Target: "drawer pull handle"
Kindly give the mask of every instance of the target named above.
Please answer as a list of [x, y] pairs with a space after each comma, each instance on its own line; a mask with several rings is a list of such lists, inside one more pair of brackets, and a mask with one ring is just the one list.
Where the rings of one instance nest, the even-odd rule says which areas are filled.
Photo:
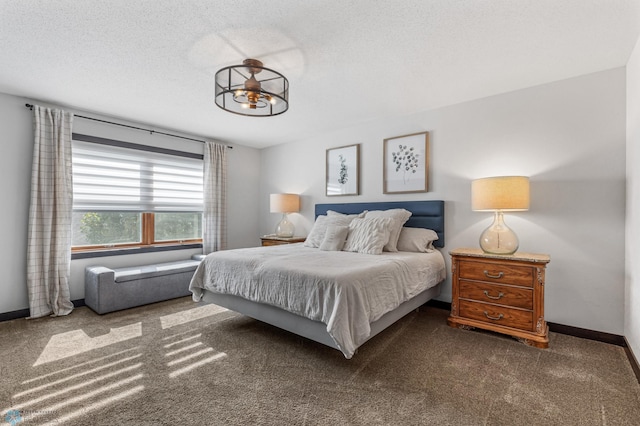
[[486, 277], [494, 279], [499, 279], [503, 277], [504, 275], [504, 273], [502, 271], [497, 274], [499, 275], [494, 275], [490, 274], [487, 270], [484, 270], [484, 273]]
[[500, 292], [497, 297], [493, 296], [492, 297], [486, 289], [484, 292], [484, 294], [485, 296], [490, 299], [497, 300], [502, 299], [500, 298], [504, 297], [504, 293]]
[[498, 317], [493, 317], [489, 315], [487, 311], [484, 311], [484, 315], [489, 319], [493, 320], [497, 320], [495, 321], [502, 319], [504, 316], [501, 312]]

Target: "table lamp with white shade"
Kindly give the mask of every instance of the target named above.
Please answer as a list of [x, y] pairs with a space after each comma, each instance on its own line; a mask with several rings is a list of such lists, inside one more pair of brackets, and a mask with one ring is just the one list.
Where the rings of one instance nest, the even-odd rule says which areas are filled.
[[494, 222], [480, 235], [480, 246], [484, 252], [492, 254], [500, 254], [507, 255], [515, 253], [519, 246], [518, 236], [504, 223], [503, 212], [524, 211], [529, 210], [530, 200], [530, 191], [529, 178], [524, 176], [502, 176], [477, 179], [472, 182], [472, 211], [494, 211]]
[[296, 194], [285, 193], [281, 194], [270, 194], [270, 213], [282, 213], [282, 218], [276, 227], [276, 237], [289, 238], [294, 236], [295, 228], [292, 222], [289, 221], [287, 215], [290, 213], [298, 212], [300, 209], [300, 197]]

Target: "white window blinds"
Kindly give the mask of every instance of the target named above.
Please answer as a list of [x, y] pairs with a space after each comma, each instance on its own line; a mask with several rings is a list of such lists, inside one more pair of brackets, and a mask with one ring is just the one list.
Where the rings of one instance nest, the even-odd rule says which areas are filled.
[[75, 211], [126, 211], [149, 212], [201, 212], [203, 208], [203, 163], [201, 159], [81, 141], [73, 140], [72, 150], [73, 172], [73, 207]]

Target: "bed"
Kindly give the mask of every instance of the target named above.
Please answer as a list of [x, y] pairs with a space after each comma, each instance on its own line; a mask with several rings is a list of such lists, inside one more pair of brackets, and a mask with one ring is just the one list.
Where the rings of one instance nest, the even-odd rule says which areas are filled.
[[220, 251], [208, 255], [196, 270], [190, 285], [194, 300], [215, 304], [267, 323], [339, 350], [349, 359], [361, 345], [410, 312], [440, 294], [440, 284], [446, 276], [444, 259], [438, 248], [444, 247], [444, 201], [413, 201], [408, 202], [324, 204], [315, 205], [316, 219], [337, 214], [354, 216], [362, 212], [404, 209], [412, 213], [402, 228], [421, 228], [433, 230], [437, 236], [432, 249], [425, 253], [411, 253], [402, 251], [377, 255], [352, 252], [319, 250], [301, 243], [296, 244]]

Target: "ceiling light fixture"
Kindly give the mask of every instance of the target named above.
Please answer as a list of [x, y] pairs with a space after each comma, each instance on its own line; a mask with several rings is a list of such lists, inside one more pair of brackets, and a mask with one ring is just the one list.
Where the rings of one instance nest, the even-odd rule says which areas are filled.
[[236, 65], [222, 68], [215, 75], [215, 99], [216, 105], [225, 110], [236, 114], [248, 116], [274, 116], [287, 112], [289, 104], [288, 99], [289, 83], [286, 77], [271, 69], [264, 67], [261, 61], [254, 59], [245, 59], [242, 65]]

